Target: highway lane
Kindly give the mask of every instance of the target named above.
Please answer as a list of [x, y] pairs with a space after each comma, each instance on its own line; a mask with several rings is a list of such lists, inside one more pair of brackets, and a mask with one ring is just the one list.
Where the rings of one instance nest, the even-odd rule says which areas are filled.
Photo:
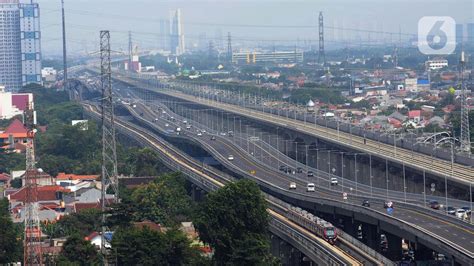
[[[244, 134], [242, 135], [236, 130], [230, 138], [233, 144], [247, 150], [248, 154], [251, 151], [253, 155], [261, 164], [265, 164], [277, 169], [282, 165], [291, 166], [295, 171], [297, 167], [303, 168], [303, 173], [286, 174], [291, 178], [295, 176], [305, 177], [309, 181], [325, 186], [329, 189], [343, 192], [343, 190], [351, 196], [351, 194], [360, 195], [365, 195], [372, 198], [375, 197], [389, 199], [402, 199], [406, 198], [408, 202], [419, 204], [420, 206], [427, 207], [424, 201], [425, 197], [421, 194], [404, 193], [403, 191], [396, 191], [379, 188], [374, 188], [364, 184], [357, 183], [352, 180], [347, 179], [343, 179], [339, 176], [321, 171], [307, 166], [288, 157], [269, 145], [260, 141], [248, 141], [249, 136]], [[161, 101], [147, 101], [147, 105], [156, 110], [160, 108], [167, 111], [167, 115], [157, 114], [168, 117], [173, 116], [180, 121], [187, 120], [191, 123], [196, 124], [196, 121], [192, 121], [190, 117], [185, 118], [173, 112]], [[448, 204], [456, 207], [469, 206], [469, 202], [453, 199], [449, 199]], [[444, 204], [445, 197], [426, 196], [427, 200], [437, 200]], [[136, 100], [144, 96], [129, 90], [128, 94]], [[212, 129], [200, 123], [199, 127], [215, 134], [220, 134]], [[339, 185], [335, 186], [330, 185], [331, 178], [337, 178]], [[314, 173], [314, 178], [307, 178], [305, 171], [310, 170]], [[448, 215], [444, 212], [438, 209], [437, 213], [440, 215]], [[250, 145], [250, 148], [246, 147], [245, 144]], [[340, 165], [333, 165], [337, 167]], [[334, 152], [337, 154], [340, 152]]]
[[407, 167], [411, 167], [437, 175], [441, 177], [447, 176], [450, 179], [466, 184], [474, 181], [474, 171], [469, 167], [455, 163], [451, 172], [451, 163], [438, 158], [433, 158], [429, 156], [400, 148], [394, 149], [394, 146], [381, 143], [371, 140], [366, 139], [343, 132], [313, 124], [297, 121], [280, 116], [261, 112], [234, 105], [201, 98], [173, 90], [159, 90], [152, 86], [121, 76], [119, 79], [139, 87], [150, 89], [154, 91], [210, 107], [228, 111], [254, 119], [258, 119], [277, 126], [284, 127], [295, 130], [339, 144], [346, 147], [375, 155], [382, 158], [402, 164], [404, 162]]
[[[202, 171], [199, 164], [188, 162], [185, 156], [180, 155], [180, 153], [171, 148], [172, 146], [164, 142], [143, 130], [139, 130], [135, 127], [131, 127], [129, 122], [117, 119], [116, 124], [121, 127], [138, 135], [144, 141], [167, 156], [170, 159], [176, 162], [183, 167], [190, 170], [196, 174], [212, 182], [215, 186], [220, 187], [224, 186], [230, 180], [222, 180], [223, 173], [216, 178]], [[367, 265], [366, 261], [372, 265], [382, 265], [372, 258], [372, 259], [363, 254], [358, 254], [358, 256], [364, 258], [363, 260], [359, 260], [339, 247], [331, 245], [327, 242], [308, 230], [298, 225], [282, 215], [269, 208], [267, 210], [273, 219], [280, 221], [289, 226], [310, 240], [318, 243], [318, 245], [323, 247], [323, 250], [335, 255], [336, 257], [342, 259], [339, 261], [345, 265]], [[86, 105], [90, 112], [94, 112], [97, 117], [101, 115], [90, 105]], [[271, 206], [277, 204], [267, 199]], [[350, 251], [362, 252], [356, 248]]]
[[[221, 155], [217, 159], [224, 163], [233, 165], [235, 170], [239, 170], [246, 173], [255, 170], [255, 177], [266, 181], [276, 185], [283, 189], [288, 189], [288, 185], [290, 181], [297, 181], [297, 188], [294, 192], [312, 195], [316, 198], [322, 198], [340, 200], [341, 196], [334, 193], [325, 191], [319, 188], [317, 192], [306, 192], [306, 187], [307, 181], [296, 178], [292, 180], [288, 179], [288, 176], [284, 175], [280, 172], [261, 165], [250, 156], [245, 151], [235, 147], [229, 139], [221, 136], [216, 136], [216, 140], [210, 140], [210, 136], [206, 135], [199, 137], [194, 131], [186, 136], [192, 137], [196, 140], [211, 147]], [[455, 224], [451, 224], [434, 216], [429, 216], [410, 210], [404, 210], [396, 205], [393, 217], [401, 219], [415, 226], [419, 226], [424, 229], [432, 232], [437, 235], [440, 239], [446, 239], [445, 243], [450, 243], [454, 245], [461, 245], [471, 252], [474, 250], [474, 234], [471, 229], [461, 227]], [[375, 205], [373, 204], [370, 208], [385, 214], [382, 204]], [[146, 117], [144, 112], [144, 118], [151, 121], [158, 117], [156, 113]], [[360, 204], [360, 198], [349, 198], [349, 203]], [[225, 161], [225, 160], [230, 153], [235, 156], [233, 162]], [[164, 120], [161, 123], [170, 123], [170, 121]], [[161, 119], [156, 123], [160, 124]], [[193, 129], [196, 130], [196, 124]]]

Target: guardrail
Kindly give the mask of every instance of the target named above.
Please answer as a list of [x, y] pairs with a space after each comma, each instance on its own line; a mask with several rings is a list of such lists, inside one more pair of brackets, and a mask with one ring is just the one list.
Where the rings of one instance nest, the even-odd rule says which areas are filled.
[[[314, 241], [311, 240], [306, 236], [280, 221], [275, 218], [270, 221], [271, 228], [282, 231], [292, 239], [298, 242], [302, 249], [310, 250], [312, 252], [308, 255], [314, 259], [329, 263], [326, 265], [348, 265], [344, 260]], [[164, 152], [153, 145], [154, 150], [157, 151], [164, 164], [171, 169], [175, 169], [181, 172], [193, 180], [195, 181], [193, 183], [204, 185], [201, 187], [207, 191], [214, 191], [221, 187], [215, 184], [216, 183], [211, 182], [187, 168], [182, 166], [169, 158], [169, 154], [164, 153]], [[117, 129], [129, 137], [136, 140], [141, 143], [144, 143], [149, 140], [145, 137], [141, 136], [124, 126], [117, 123], [119, 126]], [[187, 160], [189, 160], [188, 156], [184, 155], [181, 151], [175, 149], [168, 146], [166, 147]], [[98, 120], [101, 117], [93, 112], [87, 112]], [[166, 142], [155, 135], [152, 137], [162, 142]], [[132, 123], [123, 121], [121, 122], [129, 125]], [[152, 136], [149, 132], [145, 134]], [[212, 173], [216, 173], [213, 170]]]
[[[239, 169], [235, 169], [226, 159], [211, 147], [207, 147], [208, 145], [204, 143], [205, 146], [214, 153], [217, 157], [221, 159], [221, 163], [227, 167], [229, 167], [240, 173], [244, 177], [255, 180], [261, 185], [265, 187], [270, 187], [270, 190], [275, 191], [280, 194], [284, 194], [290, 198], [294, 198], [294, 194], [299, 194], [304, 200], [313, 199], [311, 200], [319, 199], [319, 201], [326, 201], [325, 204], [334, 206], [334, 202], [340, 204], [339, 208], [349, 208], [344, 206], [350, 205], [354, 209], [364, 209], [362, 206], [349, 203], [343, 201], [333, 200], [329, 201], [329, 200], [312, 196], [311, 197], [300, 193], [293, 193], [290, 195], [286, 190], [260, 179], [259, 178]], [[441, 243], [436, 246], [442, 246], [447, 244], [451, 249], [450, 254], [457, 253], [463, 257], [474, 258], [471, 252], [453, 242], [446, 239], [439, 239], [439, 236], [416, 225], [408, 223], [404, 221], [381, 212], [372, 209], [369, 209], [372, 213], [376, 213], [383, 216], [386, 220], [393, 219], [403, 225], [403, 227], [412, 228], [412, 234], [417, 230], [428, 236], [432, 243], [436, 241]], [[453, 219], [457, 223], [461, 223], [466, 224], [459, 220], [453, 217], [446, 217], [449, 219]], [[409, 208], [412, 210], [418, 206], [409, 204]], [[139, 117], [137, 117], [148, 123], [153, 126], [151, 122]], [[397, 202], [397, 206], [404, 206], [403, 202]], [[374, 200], [374, 202], [378, 202], [383, 203], [383, 200]], [[367, 197], [357, 197], [361, 200]], [[429, 210], [423, 209], [423, 211], [429, 212]], [[330, 191], [324, 188], [322, 190]], [[433, 215], [431, 211], [430, 215]], [[446, 251], [450, 248], [446, 249]]]

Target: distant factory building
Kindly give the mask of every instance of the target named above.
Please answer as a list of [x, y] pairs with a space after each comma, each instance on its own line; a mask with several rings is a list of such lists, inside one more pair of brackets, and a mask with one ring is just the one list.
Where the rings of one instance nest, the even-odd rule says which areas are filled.
[[237, 64], [249, 64], [272, 63], [298, 63], [303, 62], [303, 51], [277, 51], [275, 52], [238, 52], [240, 53], [234, 52], [232, 55], [232, 63]]

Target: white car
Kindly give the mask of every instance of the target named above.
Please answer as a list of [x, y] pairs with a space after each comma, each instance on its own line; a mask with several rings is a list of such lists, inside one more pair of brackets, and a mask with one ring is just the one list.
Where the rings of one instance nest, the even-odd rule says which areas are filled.
[[186, 124], [187, 124], [187, 120], [183, 120], [183, 123]]
[[169, 127], [169, 124], [167, 123], [166, 122], [165, 127]]
[[164, 110], [163, 109], [162, 114], [166, 114], [166, 111]]
[[460, 219], [463, 219], [466, 212], [464, 209], [456, 209], [455, 214], [456, 217]]
[[296, 183], [294, 182], [290, 182], [289, 187], [289, 189], [296, 189]]
[[233, 161], [234, 160], [234, 156], [233, 155], [229, 155], [228, 158], [229, 161]]
[[186, 128], [187, 129], [191, 129], [191, 125], [187, 125]]
[[307, 191], [310, 192], [314, 192], [315, 190], [315, 184], [313, 183], [308, 183], [307, 186]]
[[338, 183], [338, 182], [337, 178], [333, 177], [331, 179], [331, 185], [337, 185]]
[[202, 133], [206, 133], [206, 130], [202, 130], [201, 129]]
[[202, 136], [202, 134], [203, 133], [199, 132], [198, 131], [197, 136]]

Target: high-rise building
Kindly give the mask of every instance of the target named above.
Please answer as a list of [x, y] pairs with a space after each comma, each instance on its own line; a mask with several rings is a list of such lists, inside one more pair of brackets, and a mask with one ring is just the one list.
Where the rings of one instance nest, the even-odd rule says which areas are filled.
[[170, 27], [169, 20], [165, 19], [160, 19], [160, 23], [159, 21], [160, 27], [160, 47], [161, 49], [166, 51], [170, 50], [170, 46], [169, 48], [170, 42], [169, 38], [170, 34]]
[[184, 37], [181, 18], [181, 13], [180, 9], [176, 9], [178, 10], [171, 11], [170, 14], [170, 49], [172, 54], [176, 55], [180, 55], [184, 53], [185, 52], [185, 48]]
[[464, 25], [462, 24], [456, 24], [456, 45], [459, 45], [463, 43], [464, 39]]
[[33, 0], [28, 1], [10, 0], [0, 0], [0, 85], [5, 86], [7, 91], [17, 91], [24, 85], [31, 83], [41, 83], [41, 57], [40, 38], [39, 11], [39, 7], [37, 3], [33, 3]]
[[4, 85], [7, 91], [18, 91], [22, 86], [22, 72], [21, 49], [20, 18], [20, 9], [18, 0], [0, 0], [0, 86]]
[[21, 42], [22, 77], [22, 86], [32, 83], [41, 83], [41, 44], [40, 40], [41, 36], [40, 31], [40, 12], [38, 3], [34, 3], [31, 1], [28, 3], [20, 4], [20, 20]]
[[471, 45], [474, 45], [474, 23], [468, 23], [467, 26], [467, 43]]

